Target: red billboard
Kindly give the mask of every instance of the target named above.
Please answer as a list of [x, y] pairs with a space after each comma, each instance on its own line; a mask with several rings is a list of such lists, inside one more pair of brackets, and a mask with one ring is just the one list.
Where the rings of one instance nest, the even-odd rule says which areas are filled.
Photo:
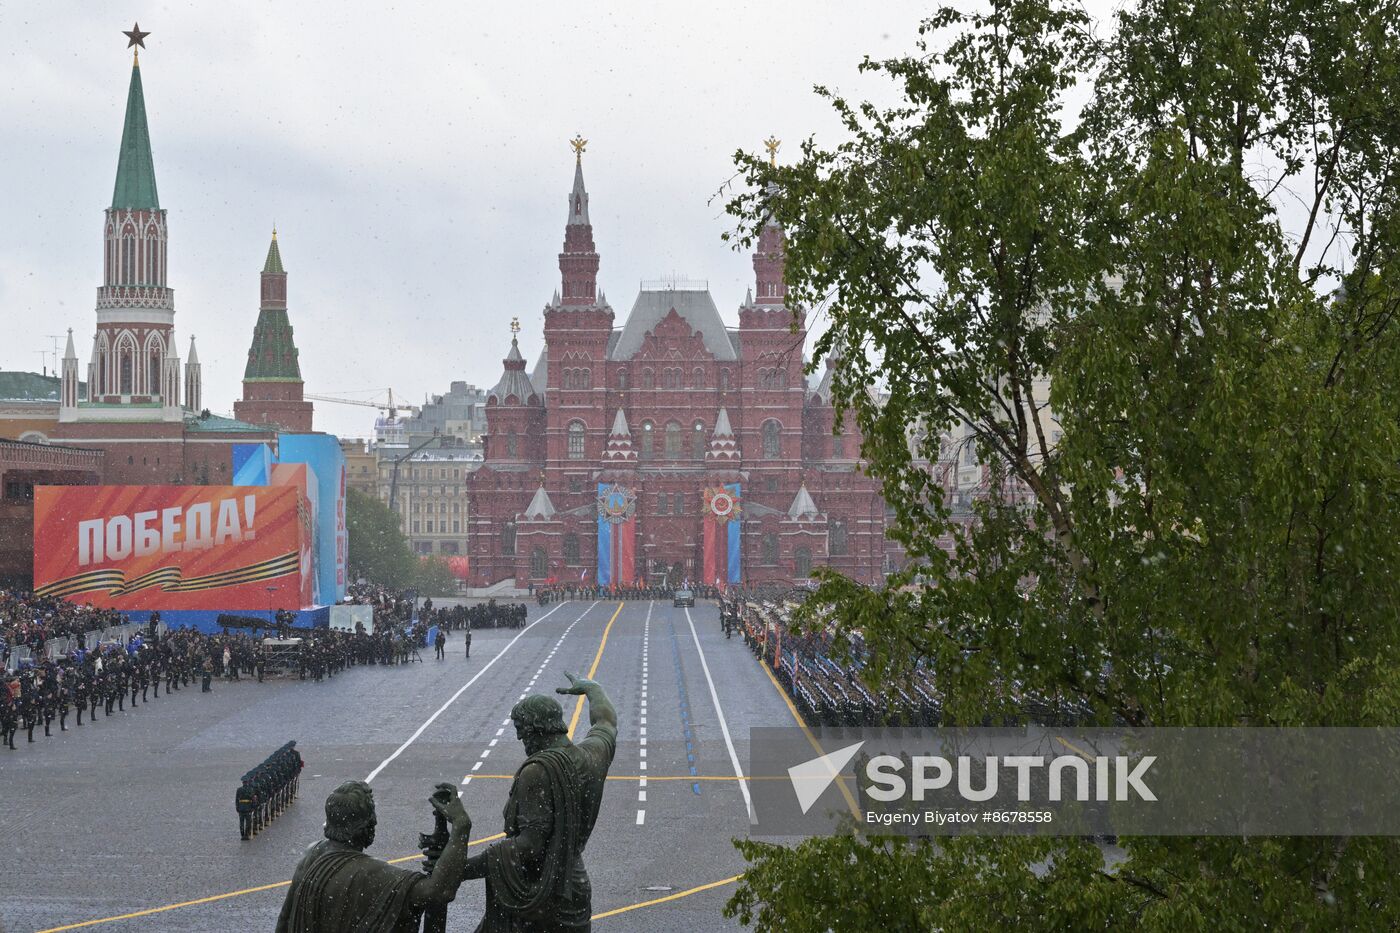
[[132, 486], [36, 487], [35, 492], [34, 535], [34, 581], [36, 593], [118, 610], [258, 610], [308, 607], [312, 601], [312, 511], [302, 490], [294, 485], [278, 486]]

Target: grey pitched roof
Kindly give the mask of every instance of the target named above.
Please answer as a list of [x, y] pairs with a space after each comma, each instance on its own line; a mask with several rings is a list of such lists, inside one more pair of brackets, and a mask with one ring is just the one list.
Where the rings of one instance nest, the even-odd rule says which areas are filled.
[[540, 354], [533, 369], [529, 375], [531, 383], [536, 386], [543, 387], [547, 387], [547, 365], [546, 352], [542, 349]]
[[829, 362], [810, 394], [824, 404], [830, 405], [832, 401], [832, 390], [833, 368]]
[[800, 487], [788, 511], [789, 518], [793, 520], [800, 520], [806, 517], [818, 517], [820, 513], [804, 483]]
[[674, 308], [686, 321], [693, 330], [699, 332], [707, 349], [717, 360], [732, 361], [738, 357], [726, 327], [708, 290], [667, 288], [663, 289], [644, 289], [640, 291], [616, 343], [610, 350], [610, 358], [617, 360], [631, 359], [640, 350], [645, 336]]
[[540, 485], [524, 513], [525, 519], [549, 519], [555, 516], [556, 510], [544, 487]]
[[732, 437], [733, 433], [726, 407], [721, 407], [717, 419], [713, 434], [716, 437]]
[[616, 415], [610, 432], [610, 436], [630, 436], [630, 432], [623, 409], [619, 408]]
[[487, 397], [503, 403], [513, 394], [519, 404], [539, 404], [540, 400], [529, 377], [524, 372], [524, 360], [519, 351], [517, 339], [512, 338], [511, 349], [504, 361], [504, 371], [499, 383], [488, 392]]

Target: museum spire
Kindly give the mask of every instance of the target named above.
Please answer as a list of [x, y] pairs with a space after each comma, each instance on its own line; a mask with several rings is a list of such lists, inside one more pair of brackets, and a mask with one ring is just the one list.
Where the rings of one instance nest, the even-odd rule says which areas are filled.
[[576, 157], [574, 180], [570, 195], [563, 250], [558, 256], [563, 285], [560, 305], [567, 307], [589, 307], [597, 304], [597, 276], [599, 261], [593, 238], [588, 206], [588, 197], [582, 173], [581, 158], [588, 141], [577, 135], [570, 143]]

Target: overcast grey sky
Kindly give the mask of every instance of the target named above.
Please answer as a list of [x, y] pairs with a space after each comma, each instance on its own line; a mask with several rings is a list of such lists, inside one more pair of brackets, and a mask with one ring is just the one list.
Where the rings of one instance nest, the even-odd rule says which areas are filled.
[[[5, 65], [0, 90], [0, 153], [10, 221], [0, 226], [0, 368], [37, 370], [49, 336], [71, 327], [85, 368], [100, 274], [102, 210], [110, 203], [131, 62], [122, 33], [136, 21], [150, 33], [141, 64], [161, 205], [168, 211], [180, 354], [198, 336], [206, 407], [231, 412], [257, 313], [258, 277], [274, 220], [289, 278], [289, 305], [308, 393], [366, 395], [389, 386], [414, 403], [460, 379], [490, 387], [499, 377], [514, 314], [523, 320], [522, 349], [531, 361], [541, 348], [541, 309], [559, 282], [557, 263], [573, 166], [567, 139], [579, 132], [589, 140], [584, 166], [604, 288], [622, 323], [641, 280], [672, 273], [707, 280], [724, 317], [732, 322], [752, 274], [748, 256], [732, 253], [719, 237], [730, 225], [714, 192], [733, 175], [732, 153], [774, 133], [791, 145], [812, 132], [830, 143], [840, 132], [828, 106], [810, 92], [820, 82], [858, 97], [890, 98], [887, 83], [855, 72], [863, 54], [882, 57], [912, 50], [917, 24], [934, 4], [901, 2], [590, 3], [128, 2], [50, 1], [0, 5]], [[317, 402], [316, 427], [349, 437], [370, 433], [374, 411]]]

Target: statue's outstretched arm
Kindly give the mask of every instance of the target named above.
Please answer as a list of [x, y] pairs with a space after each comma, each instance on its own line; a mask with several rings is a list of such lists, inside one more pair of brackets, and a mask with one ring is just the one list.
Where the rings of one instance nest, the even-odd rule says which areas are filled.
[[616, 730], [618, 722], [616, 711], [601, 685], [595, 681], [585, 678], [578, 678], [566, 671], [565, 675], [570, 682], [570, 687], [555, 688], [557, 693], [567, 695], [586, 695], [589, 702], [590, 725], [595, 726], [601, 723], [609, 724]]

